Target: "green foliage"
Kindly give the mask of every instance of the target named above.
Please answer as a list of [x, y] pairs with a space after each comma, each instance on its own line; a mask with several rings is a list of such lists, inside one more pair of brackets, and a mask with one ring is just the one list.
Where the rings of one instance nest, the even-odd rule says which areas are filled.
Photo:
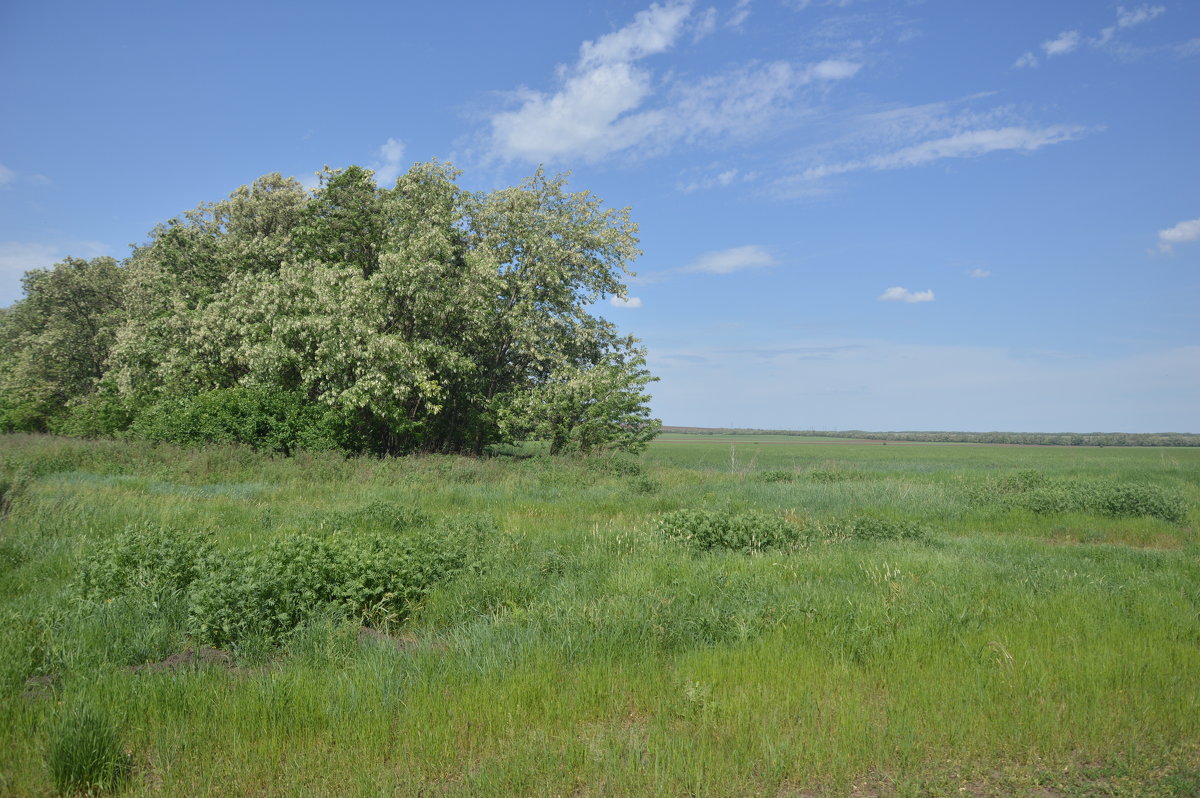
[[738, 513], [696, 509], [683, 509], [660, 516], [655, 525], [658, 532], [670, 538], [702, 550], [724, 549], [749, 553], [757, 553], [769, 548], [780, 547], [797, 541], [799, 537], [797, 529], [778, 517], [758, 512]]
[[348, 439], [347, 431], [339, 428], [339, 420], [320, 407], [307, 402], [298, 392], [259, 388], [236, 387], [209, 391], [190, 396], [162, 400], [141, 412], [130, 427], [129, 434], [138, 438], [184, 444], [219, 443], [242, 443], [268, 451], [287, 453], [300, 449], [320, 450], [337, 448]]
[[113, 720], [105, 714], [88, 706], [79, 706], [70, 711], [64, 712], [50, 730], [47, 763], [55, 788], [60, 795], [93, 794], [117, 790], [126, 784], [131, 774], [132, 764], [130, 755], [124, 750], [120, 734]]
[[794, 482], [797, 476], [796, 472], [783, 470], [767, 470], [769, 471], [759, 472], [756, 476], [757, 480], [766, 483], [787, 483]]
[[203, 576], [191, 587], [189, 629], [201, 640], [216, 645], [238, 644], [255, 638], [277, 644], [299, 626], [320, 615], [334, 612], [370, 625], [386, 627], [403, 621], [413, 605], [432, 588], [470, 565], [481, 539], [494, 528], [485, 520], [460, 519], [406, 536], [376, 532], [343, 533], [325, 538], [296, 532], [274, 538], [265, 549], [236, 551], [228, 555], [208, 558]]
[[914, 520], [896, 519], [873, 515], [857, 515], [849, 517], [814, 523], [813, 529], [819, 536], [833, 540], [888, 541], [908, 540], [920, 541], [927, 538], [930, 532], [926, 526]]
[[114, 599], [135, 591], [152, 597], [185, 593], [201, 575], [213, 556], [214, 548], [209, 535], [146, 523], [132, 526], [95, 546], [82, 561], [78, 588], [84, 597], [93, 600]]
[[1126, 483], [1071, 479], [1053, 479], [1038, 470], [1024, 469], [985, 482], [969, 491], [974, 503], [1025, 509], [1041, 516], [1074, 512], [1113, 518], [1153, 517], [1172, 523], [1182, 523], [1187, 519], [1188, 507], [1185, 497], [1179, 493], [1153, 484], [1133, 482]]

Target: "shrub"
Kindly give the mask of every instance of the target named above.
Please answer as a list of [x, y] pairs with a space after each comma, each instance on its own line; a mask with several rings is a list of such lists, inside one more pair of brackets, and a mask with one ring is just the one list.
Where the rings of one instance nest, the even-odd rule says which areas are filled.
[[795, 472], [783, 470], [764, 471], [757, 475], [757, 479], [762, 482], [771, 483], [785, 483], [795, 481], [797, 476]]
[[165, 399], [143, 410], [132, 423], [129, 432], [132, 437], [189, 445], [204, 443], [240, 443], [264, 450], [288, 454], [299, 449], [318, 450], [343, 449], [355, 451], [361, 448], [331, 412], [311, 402], [300, 392], [237, 387], [210, 391], [186, 397]]
[[136, 591], [158, 596], [168, 593], [183, 593], [201, 576], [212, 556], [213, 545], [209, 535], [150, 524], [132, 525], [110, 539], [99, 544], [83, 561], [78, 588], [86, 598], [97, 600], [114, 598]]
[[1111, 517], [1134, 517], [1145, 516], [1158, 518], [1167, 522], [1180, 523], [1186, 520], [1188, 508], [1186, 499], [1180, 494], [1150, 484], [1096, 484], [1088, 494], [1088, 507], [1099, 514]]
[[299, 532], [277, 538], [264, 550], [235, 552], [231, 556], [211, 558], [207, 572], [192, 586], [188, 625], [192, 633], [204, 641], [218, 646], [258, 638], [277, 644], [299, 626], [318, 615], [340, 614], [379, 627], [402, 621], [411, 609], [431, 588], [473, 564], [481, 539], [495, 529], [494, 521], [475, 517], [457, 518], [404, 538], [393, 533], [364, 532], [348, 533], [323, 538]]
[[51, 730], [47, 758], [47, 762], [55, 787], [60, 794], [84, 793], [89, 794], [118, 789], [128, 780], [131, 772], [131, 757], [123, 748], [119, 733], [113, 721], [107, 716], [82, 705], [63, 715]]
[[797, 530], [781, 518], [758, 512], [736, 514], [732, 512], [685, 509], [663, 515], [656, 522], [657, 530], [668, 537], [703, 550], [725, 549], [750, 553], [795, 542], [798, 537]]

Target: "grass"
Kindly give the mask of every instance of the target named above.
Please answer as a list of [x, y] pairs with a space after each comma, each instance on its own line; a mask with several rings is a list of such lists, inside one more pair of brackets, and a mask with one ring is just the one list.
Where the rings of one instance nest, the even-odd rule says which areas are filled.
[[[0, 439], [0, 473], [18, 487], [0, 524], [0, 794], [38, 796], [67, 791], [55, 778], [66, 708], [89, 707], [114, 731], [129, 765], [115, 785], [128, 795], [392, 795], [1195, 795], [1200, 781], [1200, 450], [773, 444], [659, 441], [641, 458], [346, 459], [314, 454], [285, 459], [222, 447], [193, 451], [126, 443], [9, 435]], [[414, 598], [398, 624], [369, 633], [335, 607], [316, 611], [278, 642], [249, 635], [230, 647], [230, 657], [180, 657], [178, 667], [144, 666], [199, 647], [188, 586], [156, 577], [178, 537], [146, 538], [149, 557], [134, 557], [140, 529], [166, 528], [207, 538], [218, 555], [260, 550], [297, 534], [332, 542], [411, 531], [482, 513], [498, 528], [475, 545], [472, 565]], [[1099, 515], [1085, 505], [1044, 513], [1001, 498], [995, 487], [1032, 468], [1054, 485], [1150, 485], [1185, 502], [1183, 520]], [[782, 546], [700, 549], [662, 534], [662, 518], [772, 518], [794, 531]], [[868, 531], [921, 529], [921, 536], [862, 540], [856, 522]], [[101, 576], [121, 591], [88, 593]]]

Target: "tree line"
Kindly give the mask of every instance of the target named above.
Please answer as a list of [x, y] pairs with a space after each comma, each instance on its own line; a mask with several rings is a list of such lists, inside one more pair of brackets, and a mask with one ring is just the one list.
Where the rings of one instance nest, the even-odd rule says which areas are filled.
[[875, 432], [856, 430], [831, 431], [801, 430], [728, 429], [685, 427], [663, 427], [664, 431], [703, 435], [728, 435], [735, 434], [758, 435], [786, 435], [804, 437], [828, 437], [897, 442], [981, 443], [1020, 445], [1100, 446], [1200, 446], [1200, 434], [1163, 432], [1159, 433], [1053, 433], [926, 431]]
[[517, 186], [486, 193], [462, 190], [450, 164], [417, 163], [390, 188], [377, 187], [372, 171], [355, 166], [322, 172], [319, 188], [309, 191], [295, 180], [274, 173], [159, 225], [125, 260], [68, 258], [53, 267], [26, 272], [23, 299], [0, 311], [0, 431], [44, 431], [83, 436], [120, 435], [181, 442], [236, 441], [281, 451], [311, 448], [390, 454], [420, 451], [479, 453], [494, 444], [534, 439], [548, 442], [551, 452], [638, 449], [652, 439], [661, 423], [649, 415], [645, 350], [589, 308], [607, 296], [625, 297], [623, 277], [640, 251], [628, 209], [608, 209], [590, 192], [569, 192], [564, 177], [548, 177], [540, 170]]

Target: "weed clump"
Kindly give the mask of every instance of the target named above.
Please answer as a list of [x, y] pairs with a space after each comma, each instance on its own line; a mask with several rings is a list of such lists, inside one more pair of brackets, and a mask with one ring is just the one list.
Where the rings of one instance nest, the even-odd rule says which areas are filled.
[[78, 586], [83, 597], [94, 600], [113, 599], [135, 591], [154, 597], [175, 593], [185, 593], [205, 570], [215, 550], [209, 535], [150, 524], [132, 525], [95, 548], [83, 562]]
[[656, 521], [656, 528], [661, 534], [702, 550], [722, 549], [750, 553], [760, 552], [769, 548], [784, 546], [796, 542], [799, 536], [797, 530], [781, 518], [758, 512], [738, 513], [692, 509], [685, 509], [663, 515]]
[[1120, 483], [1074, 480], [1053, 480], [1038, 470], [1024, 469], [984, 483], [971, 491], [970, 497], [974, 503], [1022, 509], [1041, 515], [1077, 512], [1113, 518], [1153, 517], [1172, 523], [1180, 523], [1187, 519], [1188, 506], [1184, 496], [1156, 485], [1141, 483]]
[[120, 789], [129, 779], [132, 768], [131, 756], [124, 750], [116, 724], [106, 715], [85, 706], [80, 706], [62, 716], [51, 730], [47, 758], [48, 767], [56, 789], [62, 795], [81, 794], [93, 794]]
[[927, 539], [929, 535], [928, 528], [914, 521], [892, 519], [878, 516], [860, 515], [815, 523], [812, 530], [818, 536], [828, 540], [893, 541], [907, 540], [918, 541]]
[[796, 473], [792, 471], [780, 470], [772, 470], [759, 473], [757, 476], [758, 481], [769, 483], [787, 483], [794, 482], [797, 477]]
[[332, 614], [355, 619], [369, 626], [386, 627], [403, 621], [413, 605], [435, 586], [474, 564], [482, 537], [495, 529], [490, 519], [462, 518], [407, 536], [374, 532], [321, 537], [299, 532], [281, 536], [263, 550], [247, 550], [212, 559], [204, 576], [191, 587], [188, 628], [199, 640], [219, 647], [255, 638], [276, 645], [297, 628], [319, 615]]

